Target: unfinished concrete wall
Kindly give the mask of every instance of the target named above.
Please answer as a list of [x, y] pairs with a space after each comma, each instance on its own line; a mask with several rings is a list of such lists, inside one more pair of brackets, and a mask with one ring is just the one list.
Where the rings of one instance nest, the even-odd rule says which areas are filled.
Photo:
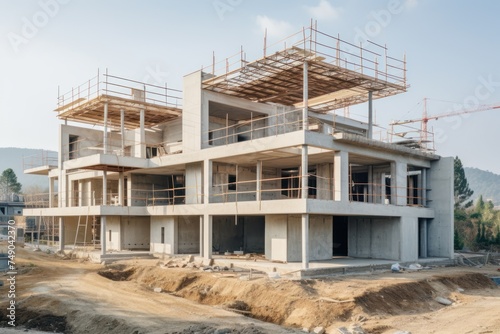
[[[89, 216], [82, 216], [78, 217], [63, 217], [64, 229], [64, 245], [74, 245], [76, 237], [77, 245], [81, 245], [85, 242], [91, 245], [92, 241], [92, 227], [93, 217]], [[82, 225], [78, 230], [78, 236], [76, 236], [77, 228], [78, 224]], [[85, 234], [85, 225], [87, 225], [87, 230]]]
[[302, 241], [301, 237], [302, 233], [301, 228], [301, 216], [292, 215], [288, 215], [287, 218], [287, 262], [298, 262], [302, 260]]
[[325, 163], [317, 165], [316, 191], [316, 198], [322, 200], [333, 200], [333, 163]]
[[163, 146], [167, 154], [178, 153], [182, 151], [182, 118], [178, 118], [172, 121], [162, 124], [161, 128], [163, 129]]
[[428, 224], [428, 256], [433, 257], [441, 257], [452, 258], [453, 254], [454, 218], [453, 214], [454, 198], [453, 194], [454, 184], [454, 162], [452, 157], [446, 157], [436, 161], [432, 161], [430, 170], [426, 173], [428, 182], [427, 187], [430, 191], [428, 193], [428, 206], [435, 210], [435, 218], [430, 220]]
[[286, 262], [288, 259], [287, 250], [287, 235], [288, 215], [265, 215], [265, 257], [270, 260], [281, 261]]
[[200, 220], [199, 216], [179, 216], [177, 220], [178, 222], [178, 254], [199, 254], [200, 250]]
[[208, 107], [202, 104], [202, 98], [203, 92], [201, 88], [202, 76], [201, 70], [184, 76], [183, 87], [183, 107], [182, 132], [183, 152], [192, 152], [200, 150], [202, 147], [202, 142], [207, 142], [205, 145], [208, 145]]
[[203, 185], [203, 175], [202, 177], [203, 169], [203, 162], [196, 162], [198, 163], [186, 164], [185, 179], [185, 192], [186, 196], [185, 203], [188, 204], [201, 204], [203, 201], [202, 191]]
[[414, 217], [401, 217], [400, 222], [401, 230], [400, 253], [401, 251], [400, 260], [406, 262], [414, 261], [418, 260], [419, 254], [418, 250], [419, 248], [419, 222], [418, 218]]
[[106, 216], [106, 229], [107, 227], [106, 236], [106, 246], [107, 250], [116, 250], [120, 251], [122, 249], [121, 244], [122, 240], [121, 235], [122, 234], [121, 227], [121, 216]]
[[[131, 206], [161, 205], [168, 205], [169, 192], [165, 190], [171, 188], [171, 178], [164, 175], [131, 174], [128, 176], [131, 181], [131, 187], [130, 191], [132, 196], [131, 201]], [[169, 197], [173, 197], [171, 193]]]
[[[177, 217], [169, 216], [151, 216], [150, 242], [150, 251], [153, 253], [170, 254], [174, 254], [178, 253], [177, 224]], [[162, 230], [163, 232], [163, 243], [162, 240]]]
[[123, 249], [133, 250], [136, 249], [150, 249], [150, 217], [132, 216], [128, 217], [124, 216], [122, 219], [122, 225], [121, 225], [123, 232], [123, 240], [122, 245]]
[[310, 260], [320, 260], [331, 259], [333, 255], [333, 224], [333, 216], [314, 215], [310, 215], [309, 220], [309, 254]]
[[[375, 218], [349, 217], [348, 228], [348, 255], [354, 257], [400, 260], [400, 245], [401, 241], [400, 237], [401, 229], [398, 217], [384, 218]], [[412, 236], [417, 238], [417, 235]]]

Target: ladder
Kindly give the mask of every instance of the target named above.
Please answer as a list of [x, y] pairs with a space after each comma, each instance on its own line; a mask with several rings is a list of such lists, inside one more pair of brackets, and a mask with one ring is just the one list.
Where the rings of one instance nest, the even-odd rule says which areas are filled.
[[83, 248], [84, 247], [86, 246], [86, 241], [88, 226], [88, 214], [86, 217], [85, 223], [81, 222], [81, 215], [79, 215], [77, 227], [75, 235], [74, 246], [74, 250], [77, 246], [77, 243], [80, 230], [81, 227], [84, 227]]

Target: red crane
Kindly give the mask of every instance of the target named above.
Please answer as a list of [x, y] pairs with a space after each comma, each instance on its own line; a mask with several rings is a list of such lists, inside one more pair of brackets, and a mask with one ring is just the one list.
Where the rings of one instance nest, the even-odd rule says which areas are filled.
[[427, 111], [427, 98], [423, 98], [424, 106], [422, 118], [418, 119], [402, 120], [398, 121], [394, 121], [390, 123], [391, 126], [408, 124], [412, 123], [421, 122], [422, 142], [425, 143], [427, 142], [428, 126], [428, 120], [436, 120], [440, 118], [472, 113], [483, 111], [496, 109], [500, 109], [500, 104], [486, 105], [478, 105], [477, 107], [468, 109], [456, 110], [452, 112], [428, 116]]

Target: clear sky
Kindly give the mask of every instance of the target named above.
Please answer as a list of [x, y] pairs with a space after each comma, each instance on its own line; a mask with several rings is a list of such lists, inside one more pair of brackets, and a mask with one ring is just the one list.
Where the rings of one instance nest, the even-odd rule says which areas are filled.
[[[169, 87], [182, 88], [182, 77], [211, 63], [213, 50], [218, 60], [233, 54], [243, 46], [250, 61], [262, 55], [263, 29], [267, 27], [269, 41], [277, 40], [309, 25], [311, 18], [317, 20], [319, 30], [355, 43], [362, 33], [378, 44], [387, 44], [391, 54], [398, 57], [407, 56], [408, 82], [411, 86], [407, 93], [374, 102], [377, 124], [387, 127], [390, 121], [422, 117], [423, 97], [429, 98], [428, 114], [438, 114], [478, 104], [500, 104], [500, 84], [499, 1], [365, 0], [273, 0], [141, 0], [0, 0], [0, 147], [17, 147], [57, 149], [59, 120], [55, 116], [58, 87], [65, 92], [95, 76], [98, 68], [107, 70], [112, 74], [161, 85], [166, 81]], [[460, 156], [465, 166], [476, 167], [500, 173], [498, 149], [500, 142], [500, 109], [429, 121], [436, 134], [436, 151], [443, 156]]]

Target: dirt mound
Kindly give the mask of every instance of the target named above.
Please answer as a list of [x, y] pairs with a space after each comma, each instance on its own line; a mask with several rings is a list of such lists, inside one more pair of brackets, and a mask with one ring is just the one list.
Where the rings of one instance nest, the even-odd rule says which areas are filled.
[[99, 271], [98, 272], [99, 275], [114, 281], [124, 281], [129, 280], [130, 276], [136, 271], [133, 269], [124, 270], [114, 269], [108, 269]]
[[[17, 307], [16, 312], [16, 326], [24, 326], [24, 328], [50, 332], [65, 333], [71, 334], [71, 331], [65, 316], [58, 316], [45, 312], [39, 312]], [[0, 313], [1, 313], [0, 327], [9, 327], [7, 323], [8, 321], [6, 310], [6, 305], [2, 305]]]
[[[341, 279], [271, 280], [264, 277], [249, 280], [235, 273], [218, 273], [196, 272], [186, 269], [170, 269], [140, 266], [106, 270], [98, 274], [114, 280], [132, 280], [151, 289], [158, 288], [165, 292], [203, 304], [216, 306], [233, 311], [264, 321], [291, 327], [308, 327], [312, 325], [320, 325], [326, 327], [338, 322], [349, 321], [354, 314], [385, 315], [419, 314], [436, 310], [444, 307], [435, 301], [436, 296], [446, 297], [459, 287], [466, 289], [478, 289], [495, 287], [490, 279], [481, 274], [473, 273], [445, 276], [436, 276], [430, 279], [402, 282], [393, 282], [383, 285], [354, 280], [346, 287]], [[193, 332], [205, 333], [212, 333], [208, 327]], [[384, 328], [379, 328], [378, 332], [383, 332]]]
[[446, 276], [436, 276], [432, 281], [437, 281], [452, 289], [460, 288], [467, 289], [495, 288], [496, 286], [491, 279], [486, 276], [482, 274], [476, 273], [469, 273], [467, 274], [456, 275]]
[[366, 313], [386, 313], [391, 315], [395, 315], [405, 313], [422, 312], [431, 311], [437, 307], [433, 301], [434, 288], [429, 283], [425, 281], [417, 282], [402, 283], [385, 287], [375, 291], [367, 291], [362, 295], [355, 298], [356, 304], [361, 305]]

